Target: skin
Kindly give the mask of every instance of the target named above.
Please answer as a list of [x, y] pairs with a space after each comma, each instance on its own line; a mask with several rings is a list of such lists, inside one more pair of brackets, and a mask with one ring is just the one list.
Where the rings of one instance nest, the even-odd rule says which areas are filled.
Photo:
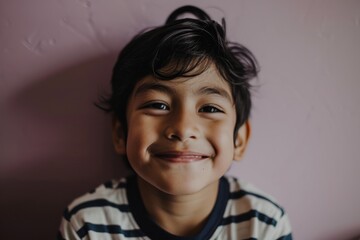
[[214, 206], [217, 195], [219, 179], [224, 175], [231, 165], [233, 160], [241, 160], [250, 134], [250, 125], [248, 121], [240, 127], [235, 140], [233, 134], [236, 118], [235, 108], [229, 85], [218, 73], [214, 66], [210, 66], [207, 70], [197, 76], [189, 78], [180, 78], [169, 81], [161, 81], [149, 76], [138, 82], [129, 100], [127, 111], [128, 136], [125, 140], [120, 121], [115, 121], [113, 131], [113, 138], [115, 149], [119, 154], [126, 154], [129, 162], [137, 175], [139, 189], [147, 211], [162, 228], [173, 234], [180, 236], [187, 236], [195, 234], [200, 230]]

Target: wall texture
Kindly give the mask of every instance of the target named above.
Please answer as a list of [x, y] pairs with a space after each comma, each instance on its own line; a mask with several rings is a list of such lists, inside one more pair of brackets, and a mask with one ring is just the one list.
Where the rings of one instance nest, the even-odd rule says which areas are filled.
[[296, 239], [351, 239], [360, 234], [360, 93], [360, 1], [237, 1], [221, 1], [111, 0], [102, 1], [88, 0], [0, 0], [0, 239], [54, 239], [63, 209], [72, 199], [108, 179], [126, 173], [125, 169], [112, 150], [109, 117], [91, 104], [107, 89], [112, 67], [118, 52], [135, 33], [146, 27], [162, 24], [170, 11], [183, 4], [194, 4], [204, 8], [216, 19], [226, 18], [230, 39], [244, 44], [254, 52], [262, 67], [259, 79], [254, 82], [258, 87], [254, 89], [254, 107], [252, 115], [253, 131], [251, 143], [245, 159], [231, 168], [230, 173], [252, 182], [275, 196], [289, 213]]

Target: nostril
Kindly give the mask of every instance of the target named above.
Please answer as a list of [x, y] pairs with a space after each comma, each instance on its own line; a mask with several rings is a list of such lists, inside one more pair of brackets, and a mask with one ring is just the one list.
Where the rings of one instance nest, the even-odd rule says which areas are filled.
[[165, 136], [168, 140], [177, 141], [184, 141], [197, 138], [197, 130], [193, 127], [187, 127], [176, 125], [170, 125], [172, 126], [167, 126], [164, 130], [164, 138]]
[[174, 140], [181, 140], [181, 138], [175, 134], [171, 134], [169, 137], [169, 139]]

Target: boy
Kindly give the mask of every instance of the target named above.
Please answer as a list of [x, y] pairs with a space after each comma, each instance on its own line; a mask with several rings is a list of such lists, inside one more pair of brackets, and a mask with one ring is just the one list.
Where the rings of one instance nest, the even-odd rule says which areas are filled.
[[[204, 12], [196, 7], [186, 6], [175, 10], [168, 18], [165, 25], [140, 33], [121, 51], [113, 72], [111, 97], [105, 101], [108, 107], [101, 107], [114, 113], [113, 139], [116, 152], [124, 156], [134, 172], [133, 176], [107, 183], [74, 201], [65, 212], [58, 236], [59, 239], [213, 239], [292, 239], [290, 226], [284, 210], [250, 185], [224, 175], [231, 165], [233, 160], [240, 160], [243, 156], [250, 134], [249, 114], [251, 105], [249, 80], [258, 74], [257, 62], [251, 52], [241, 45], [227, 41], [225, 34], [225, 21], [222, 26], [215, 22]], [[185, 12], [195, 15], [198, 19], [176, 19]]]

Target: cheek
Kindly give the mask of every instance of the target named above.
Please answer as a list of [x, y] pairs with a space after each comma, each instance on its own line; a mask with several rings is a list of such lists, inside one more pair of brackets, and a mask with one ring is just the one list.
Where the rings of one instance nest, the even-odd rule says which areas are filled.
[[216, 141], [218, 145], [222, 145], [221, 146], [226, 148], [226, 149], [235, 147], [234, 146], [233, 141], [234, 133], [234, 129], [233, 125], [234, 125], [230, 120], [229, 122], [222, 124], [209, 127], [210, 130], [211, 128], [210, 134], [211, 134], [214, 141]]
[[133, 159], [139, 158], [140, 156], [144, 156], [147, 152], [148, 147], [156, 140], [157, 136], [156, 132], [157, 126], [148, 118], [129, 118], [128, 126], [127, 151], [129, 162]]
[[223, 124], [219, 126], [216, 127], [214, 126], [210, 128], [211, 130], [210, 134], [211, 134], [210, 140], [215, 150], [216, 154], [220, 161], [216, 162], [219, 164], [224, 164], [226, 165], [232, 162], [234, 154], [234, 140], [233, 142], [234, 128], [232, 122], [229, 121], [227, 124]]

